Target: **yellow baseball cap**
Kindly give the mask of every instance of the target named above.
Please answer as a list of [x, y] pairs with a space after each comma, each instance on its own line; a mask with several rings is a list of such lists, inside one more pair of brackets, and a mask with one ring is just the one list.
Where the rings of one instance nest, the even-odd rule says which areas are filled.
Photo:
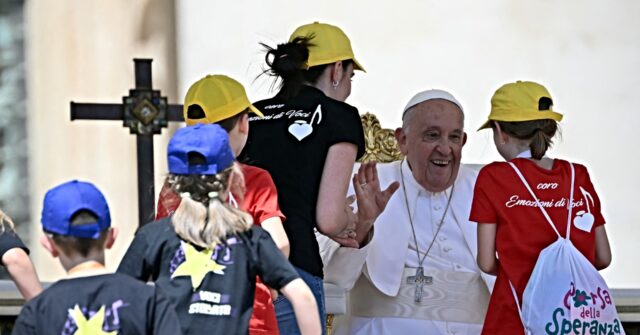
[[[264, 116], [259, 110], [251, 104], [247, 97], [244, 87], [237, 81], [227, 76], [221, 75], [208, 75], [193, 84], [189, 89], [185, 97], [183, 109], [184, 118], [187, 125], [192, 125], [204, 123], [215, 123], [224, 120], [242, 112], [247, 108], [258, 116]], [[188, 108], [193, 105], [199, 105], [204, 112], [205, 117], [196, 119], [188, 117]]]
[[491, 99], [491, 111], [488, 120], [478, 130], [490, 128], [490, 121], [498, 121], [515, 122], [547, 119], [551, 119], [559, 122], [563, 119], [563, 115], [553, 110], [551, 105], [546, 109], [540, 109], [540, 99], [547, 98], [552, 105], [552, 100], [551, 96], [545, 87], [535, 82], [523, 81], [516, 81], [518, 82], [505, 84], [496, 91]]
[[304, 25], [297, 28], [290, 37], [290, 41], [297, 37], [306, 37], [313, 36], [313, 39], [310, 41], [313, 45], [309, 47], [309, 55], [307, 63], [308, 67], [333, 63], [339, 61], [351, 59], [354, 63], [354, 70], [359, 70], [366, 72], [360, 63], [356, 59], [353, 52], [350, 41], [344, 32], [339, 27], [323, 23], [315, 22], [313, 23]]

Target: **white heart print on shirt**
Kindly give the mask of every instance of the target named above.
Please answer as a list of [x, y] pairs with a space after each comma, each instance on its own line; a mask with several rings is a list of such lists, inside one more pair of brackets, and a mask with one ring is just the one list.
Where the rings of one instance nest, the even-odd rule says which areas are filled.
[[318, 117], [317, 125], [321, 122], [322, 118], [322, 113], [320, 104], [318, 106], [313, 114], [310, 122], [308, 124], [306, 120], [295, 120], [288, 128], [289, 133], [293, 135], [298, 141], [300, 141], [310, 135], [313, 131], [313, 123], [317, 115]]
[[312, 133], [313, 129], [313, 127], [304, 120], [295, 120], [294, 123], [289, 126], [288, 130], [294, 137], [300, 141]]
[[574, 226], [579, 229], [586, 232], [590, 232], [593, 226], [595, 219], [593, 215], [591, 214], [589, 202], [591, 201], [592, 204], [594, 204], [594, 200], [588, 191], [581, 187], [579, 187], [587, 205], [587, 211], [582, 210], [577, 212], [575, 218], [574, 216], [573, 222]]

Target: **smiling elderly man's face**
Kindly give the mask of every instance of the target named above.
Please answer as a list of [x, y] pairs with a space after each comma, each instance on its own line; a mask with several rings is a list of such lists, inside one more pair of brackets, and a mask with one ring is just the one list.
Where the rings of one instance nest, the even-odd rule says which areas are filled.
[[427, 190], [433, 192], [443, 191], [453, 184], [457, 176], [460, 164], [462, 148], [466, 142], [466, 135], [463, 130], [464, 120], [463, 113], [457, 105], [449, 101], [441, 99], [433, 99], [421, 103], [411, 108], [404, 117], [403, 128], [396, 129], [396, 135], [401, 151], [405, 155], [416, 181]]

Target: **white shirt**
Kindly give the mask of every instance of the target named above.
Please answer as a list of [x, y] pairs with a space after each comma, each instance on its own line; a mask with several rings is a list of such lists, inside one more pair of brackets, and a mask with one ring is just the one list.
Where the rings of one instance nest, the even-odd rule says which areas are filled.
[[[425, 269], [434, 268], [443, 270], [473, 272], [475, 273], [479, 271], [474, 257], [463, 238], [463, 234], [452, 212], [451, 205], [447, 211], [447, 204], [452, 188], [450, 187], [443, 192], [431, 192], [426, 190], [414, 179], [406, 162], [402, 165], [406, 189], [412, 188], [416, 191], [407, 193], [416, 195], [414, 199], [409, 198], [409, 203], [415, 203], [411, 210], [413, 224], [418, 242], [418, 250], [422, 259], [437, 232], [435, 241], [422, 265]], [[408, 246], [409, 250], [406, 260], [405, 265], [412, 268], [418, 267], [419, 263], [416, 253], [415, 242], [411, 233]], [[441, 230], [437, 233], [438, 227], [446, 210]], [[402, 184], [397, 192], [402, 192]], [[411, 225], [410, 221], [401, 223]]]
[[[418, 263], [406, 206], [401, 187], [390, 200], [385, 211], [375, 223], [374, 237], [367, 246], [360, 249], [342, 248], [327, 238], [319, 237], [319, 242], [325, 266], [325, 281], [342, 287], [348, 291], [363, 272], [382, 293], [393, 296], [397, 294], [404, 266], [416, 267]], [[477, 170], [466, 168], [459, 173], [451, 205], [443, 225], [423, 266], [441, 269], [459, 271], [480, 272], [475, 262], [476, 238], [476, 225], [468, 221], [474, 181], [477, 176]], [[360, 334], [401, 334], [401, 332], [427, 334], [479, 334], [483, 325], [416, 319], [386, 317], [368, 318], [345, 315], [334, 317], [333, 331], [335, 335]], [[402, 164], [410, 210], [416, 230], [421, 256], [425, 252], [434, 235], [447, 203], [449, 192], [432, 193], [425, 190], [416, 182], [406, 162]], [[399, 169], [400, 162], [378, 165], [378, 175], [383, 189], [394, 181], [400, 181]]]

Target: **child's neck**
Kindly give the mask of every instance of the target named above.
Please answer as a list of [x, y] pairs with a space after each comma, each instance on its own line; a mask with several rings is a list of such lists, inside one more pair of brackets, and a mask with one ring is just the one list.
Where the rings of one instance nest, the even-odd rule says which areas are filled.
[[531, 157], [531, 151], [528, 149], [526, 149], [513, 156], [510, 160], [514, 158], [523, 158], [528, 159], [535, 163], [537, 165], [544, 169], [549, 170], [551, 170], [553, 166], [553, 160], [545, 156], [544, 156], [539, 160], [537, 160]]
[[79, 264], [75, 266], [67, 271], [67, 277], [70, 278], [84, 277], [98, 275], [107, 273], [107, 270], [104, 264], [93, 260], [89, 260]]
[[89, 255], [89, 257], [63, 257], [61, 255], [60, 259], [64, 268], [67, 272], [68, 277], [72, 278], [77, 277], [82, 277], [108, 273], [105, 266], [104, 253], [100, 255]]

